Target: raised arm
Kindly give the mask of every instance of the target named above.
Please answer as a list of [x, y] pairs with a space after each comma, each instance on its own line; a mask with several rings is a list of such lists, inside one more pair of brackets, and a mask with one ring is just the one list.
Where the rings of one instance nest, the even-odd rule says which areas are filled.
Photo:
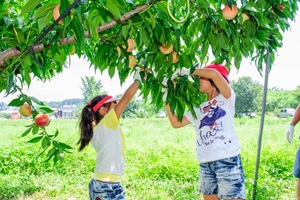
[[134, 83], [130, 86], [129, 87], [125, 92], [118, 103], [115, 107], [115, 111], [118, 118], [120, 118], [121, 115], [125, 109], [136, 93], [139, 88], [141, 81], [140, 72], [140, 68], [137, 68], [137, 69], [134, 76]]
[[190, 122], [184, 115], [181, 122], [180, 120], [179, 120], [177, 115], [172, 113], [170, 107], [169, 103], [168, 105], [167, 103], [165, 106], [168, 118], [173, 128], [179, 128], [187, 125], [191, 123]]
[[290, 122], [290, 124], [294, 125], [295, 126], [300, 120], [300, 105], [299, 103], [292, 118]]
[[222, 95], [227, 99], [231, 97], [231, 90], [229, 85], [227, 81], [217, 70], [209, 68], [201, 68], [195, 70], [192, 75], [200, 77], [207, 78], [213, 80], [214, 83], [219, 90]]

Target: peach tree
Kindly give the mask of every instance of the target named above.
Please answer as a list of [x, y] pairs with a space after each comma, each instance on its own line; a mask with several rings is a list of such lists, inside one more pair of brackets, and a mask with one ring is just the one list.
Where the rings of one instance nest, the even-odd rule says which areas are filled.
[[[270, 63], [273, 64], [277, 50], [282, 46], [283, 32], [289, 29], [290, 21], [294, 19], [298, 6], [296, 0], [243, 0], [239, 1], [229, 0], [209, 0], [205, 1], [185, 0], [55, 0], [0, 0], [0, 49], [0, 92], [5, 91], [7, 95], [20, 92], [20, 97], [11, 102], [10, 106], [19, 106], [28, 101], [34, 107], [33, 102], [37, 102], [37, 107], [44, 108], [43, 112], [51, 112], [42, 102], [26, 95], [21, 91], [25, 87], [29, 87], [33, 78], [43, 81], [50, 80], [58, 74], [62, 73], [68, 60], [72, 54], [88, 59], [94, 69], [102, 72], [107, 69], [110, 78], [118, 74], [121, 84], [128, 78], [136, 66], [147, 68], [149, 73], [145, 76], [141, 90], [141, 95], [145, 101], [149, 101], [159, 108], [163, 106], [162, 80], [166, 77], [170, 79], [175, 70], [183, 67], [190, 68], [192, 72], [195, 67], [200, 67], [210, 62], [225, 64], [229, 69], [233, 67], [239, 69], [244, 58], [250, 59], [255, 63], [256, 69], [261, 72], [266, 62], [267, 54], [270, 54]], [[204, 96], [200, 94], [198, 80], [194, 77], [180, 76], [173, 81], [168, 81], [168, 91], [167, 102], [172, 101], [172, 111], [182, 117], [185, 110], [192, 110], [192, 107], [204, 101]], [[64, 143], [51, 155], [58, 159], [61, 152], [70, 147]], [[43, 147], [48, 147], [52, 140], [48, 138]]]

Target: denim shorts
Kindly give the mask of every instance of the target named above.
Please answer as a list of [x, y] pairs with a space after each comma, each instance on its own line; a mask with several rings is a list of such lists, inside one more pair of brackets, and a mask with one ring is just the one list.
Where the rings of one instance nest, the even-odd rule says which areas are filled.
[[300, 149], [299, 147], [296, 153], [294, 164], [293, 169], [293, 175], [298, 178], [300, 178]]
[[215, 194], [213, 195], [217, 195], [221, 199], [233, 199], [237, 198], [246, 199], [244, 180], [244, 173], [240, 155], [228, 158], [206, 163], [200, 163], [199, 175], [200, 179], [199, 188], [199, 192], [203, 194], [210, 195]]
[[104, 182], [92, 179], [89, 184], [89, 195], [91, 200], [125, 200], [125, 192], [123, 188], [120, 183], [116, 183]]

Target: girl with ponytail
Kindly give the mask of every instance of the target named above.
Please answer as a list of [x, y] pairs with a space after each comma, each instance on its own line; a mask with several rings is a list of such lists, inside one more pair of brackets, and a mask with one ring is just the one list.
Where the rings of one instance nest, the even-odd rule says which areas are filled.
[[79, 146], [78, 150], [81, 151], [90, 143], [96, 152], [96, 164], [93, 177], [89, 184], [89, 195], [91, 200], [95, 200], [102, 199], [100, 200], [125, 199], [125, 192], [120, 182], [124, 172], [125, 158], [125, 144], [124, 135], [120, 127], [120, 117], [123, 112], [139, 88], [141, 82], [140, 69], [137, 68], [134, 78], [134, 82], [125, 92], [121, 98], [114, 98], [108, 95], [100, 95], [95, 97], [89, 102], [85, 106], [82, 111], [79, 123], [80, 134], [80, 138], [77, 143]]

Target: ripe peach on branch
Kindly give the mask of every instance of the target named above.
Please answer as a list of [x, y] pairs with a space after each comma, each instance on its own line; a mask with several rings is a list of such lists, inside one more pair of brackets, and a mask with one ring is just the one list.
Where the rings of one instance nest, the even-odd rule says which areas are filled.
[[37, 115], [36, 115], [34, 119], [35, 124], [40, 127], [44, 127], [47, 126], [50, 120], [49, 116], [47, 114], [41, 113]]
[[[132, 39], [130, 38], [127, 40], [127, 48], [126, 51], [128, 52], [132, 52], [134, 50], [135, 46], [135, 41]], [[125, 45], [122, 45], [122, 46], [125, 50], [126, 47]]]
[[135, 67], [137, 62], [136, 58], [134, 56], [130, 55], [129, 56], [129, 63], [128, 67], [131, 68]]
[[22, 116], [27, 117], [31, 116], [32, 112], [31, 108], [29, 104], [26, 103], [22, 105], [19, 107], [19, 112]]
[[163, 45], [160, 45], [159, 50], [164, 54], [170, 54], [173, 50], [173, 44], [172, 44], [168, 46], [164, 45], [166, 44], [161, 44]]
[[229, 5], [227, 5], [223, 8], [222, 13], [223, 17], [227, 20], [231, 20], [235, 18], [237, 14], [238, 10], [236, 6], [233, 4], [232, 4], [230, 9]]
[[116, 49], [118, 53], [118, 58], [120, 58], [121, 54], [121, 49], [118, 45], [116, 48]]
[[[179, 60], [178, 55], [177, 57], [177, 52], [176, 51], [172, 51], [171, 56], [172, 54], [172, 62], [173, 64], [178, 62]], [[166, 58], [167, 62], [168, 60], [168, 55]]]
[[[60, 15], [60, 10], [59, 12], [60, 8], [60, 4], [59, 4], [56, 6], [55, 7], [53, 10], [53, 14], [54, 20], [57, 20], [58, 19]], [[63, 25], [64, 24], [62, 20], [61, 21], [60, 19], [59, 24]]]
[[244, 13], [242, 13], [242, 23], [243, 23], [247, 20], [249, 20], [249, 18], [248, 14]]

